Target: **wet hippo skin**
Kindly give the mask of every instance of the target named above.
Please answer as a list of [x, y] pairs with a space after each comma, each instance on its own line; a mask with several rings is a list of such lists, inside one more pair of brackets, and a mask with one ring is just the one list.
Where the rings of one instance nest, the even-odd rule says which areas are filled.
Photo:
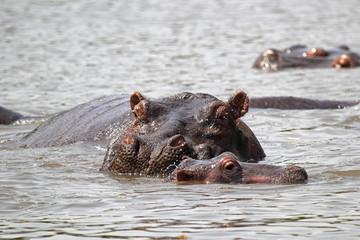
[[322, 48], [310, 48], [304, 45], [295, 45], [283, 50], [272, 49], [268, 49], [262, 52], [257, 58], [253, 64], [253, 68], [255, 68], [265, 72], [272, 72], [287, 68], [297, 67], [312, 68], [324, 68], [328, 67], [341, 68], [352, 68], [360, 65], [360, 54], [355, 52], [351, 51], [349, 47], [344, 45], [326, 49]]
[[6, 108], [0, 106], [0, 124], [7, 125], [5, 124], [10, 124], [24, 117], [22, 114], [15, 112]]
[[[194, 94], [185, 92], [168, 97], [156, 99], [145, 98], [140, 92], [135, 92], [131, 95], [115, 95], [101, 98], [82, 104], [49, 119], [19, 141], [19, 147], [41, 147], [58, 146], [82, 142], [108, 148], [100, 171], [106, 171], [129, 174], [140, 174], [152, 176], [167, 176], [174, 171], [179, 164], [190, 159], [210, 162], [220, 160], [216, 157], [227, 151], [227, 161], [237, 162], [258, 162], [266, 156], [254, 132], [240, 119], [247, 113], [249, 106], [283, 108], [333, 108], [349, 106], [357, 103], [351, 102], [341, 102], [321, 101], [298, 98], [266, 98], [250, 100], [245, 92], [239, 90], [226, 101], [222, 101], [211, 95], [200, 93]], [[204, 181], [210, 183], [225, 183], [229, 182], [246, 183], [300, 183], [289, 179], [296, 179], [296, 175], [303, 171], [300, 167], [285, 168], [259, 164], [241, 165], [241, 181], [238, 174], [225, 181], [224, 177], [214, 178], [207, 177]], [[22, 115], [5, 109], [0, 110], [0, 114], [22, 117]], [[205, 175], [215, 176], [220, 171], [214, 169]]]
[[211, 159], [205, 160], [199, 160], [190, 158], [183, 160], [169, 176], [168, 181], [174, 181], [180, 183], [188, 182], [193, 183], [233, 183], [252, 184], [256, 183], [277, 184], [297, 184], [306, 183], [308, 178], [307, 173], [305, 169], [297, 166], [289, 166], [285, 167], [255, 163], [248, 163], [240, 162], [236, 156], [229, 152], [225, 152]]

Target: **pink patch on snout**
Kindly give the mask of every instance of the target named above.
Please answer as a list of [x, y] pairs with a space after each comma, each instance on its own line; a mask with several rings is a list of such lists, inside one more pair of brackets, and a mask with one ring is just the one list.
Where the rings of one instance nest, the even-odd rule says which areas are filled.
[[265, 177], [251, 177], [248, 182], [249, 183], [271, 183], [271, 180], [269, 178]]

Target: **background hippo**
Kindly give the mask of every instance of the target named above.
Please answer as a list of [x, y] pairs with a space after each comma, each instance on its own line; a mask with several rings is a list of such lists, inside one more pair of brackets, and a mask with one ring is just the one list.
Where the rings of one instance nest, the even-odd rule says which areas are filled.
[[360, 54], [350, 51], [349, 47], [345, 46], [339, 46], [328, 49], [316, 48], [309, 48], [304, 45], [295, 45], [290, 47], [283, 50], [271, 49], [266, 50], [257, 58], [253, 64], [253, 67], [261, 70], [266, 72], [270, 72], [277, 71], [284, 68], [299, 67], [308, 67], [312, 68], [323, 67], [348, 68], [356, 67], [360, 65]]

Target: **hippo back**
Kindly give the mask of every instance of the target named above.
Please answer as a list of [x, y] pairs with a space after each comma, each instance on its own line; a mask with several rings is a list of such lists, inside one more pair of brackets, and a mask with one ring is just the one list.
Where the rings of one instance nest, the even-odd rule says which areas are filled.
[[96, 99], [92, 101], [77, 106], [67, 111], [61, 113], [53, 117], [39, 126], [20, 141], [21, 146], [28, 147], [41, 147], [56, 146], [70, 144], [77, 142], [91, 142], [96, 143], [103, 147], [107, 147], [111, 140], [115, 138], [119, 135], [131, 124], [132, 120], [130, 117], [129, 95], [114, 95]]

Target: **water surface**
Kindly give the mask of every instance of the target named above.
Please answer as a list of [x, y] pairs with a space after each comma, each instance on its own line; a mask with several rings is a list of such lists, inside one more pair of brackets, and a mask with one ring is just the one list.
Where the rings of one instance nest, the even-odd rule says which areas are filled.
[[[150, 0], [118, 1], [47, 1], [3, 0], [0, 4], [0, 82], [0, 105], [33, 116], [47, 116], [101, 96], [138, 91], [148, 97], [164, 97], [183, 91], [211, 93], [224, 101], [238, 90], [244, 90], [251, 96], [275, 96], [288, 95], [321, 99], [350, 100], [360, 98], [360, 69], [341, 70], [331, 69], [292, 69], [277, 73], [265, 74], [250, 68], [258, 53], [269, 47], [283, 48], [300, 43], [316, 47], [346, 44], [360, 52], [360, 9], [358, 1], [223, 1], [219, 0], [165, 1]], [[360, 106], [339, 110], [316, 110], [295, 111], [251, 109], [244, 119], [257, 135], [267, 154], [265, 163], [283, 165], [295, 164], [306, 168], [310, 177], [309, 183], [304, 185], [178, 185], [166, 183], [162, 179], [133, 176], [121, 176], [99, 172], [106, 149], [78, 144], [69, 146], [34, 149], [20, 149], [14, 146], [14, 141], [34, 129], [40, 121], [0, 127], [1, 174], [0, 183], [0, 238], [40, 239], [115, 238], [162, 239], [187, 237], [191, 239], [285, 239], [291, 237], [321, 239], [335, 238], [356, 239], [360, 238], [360, 147]]]

